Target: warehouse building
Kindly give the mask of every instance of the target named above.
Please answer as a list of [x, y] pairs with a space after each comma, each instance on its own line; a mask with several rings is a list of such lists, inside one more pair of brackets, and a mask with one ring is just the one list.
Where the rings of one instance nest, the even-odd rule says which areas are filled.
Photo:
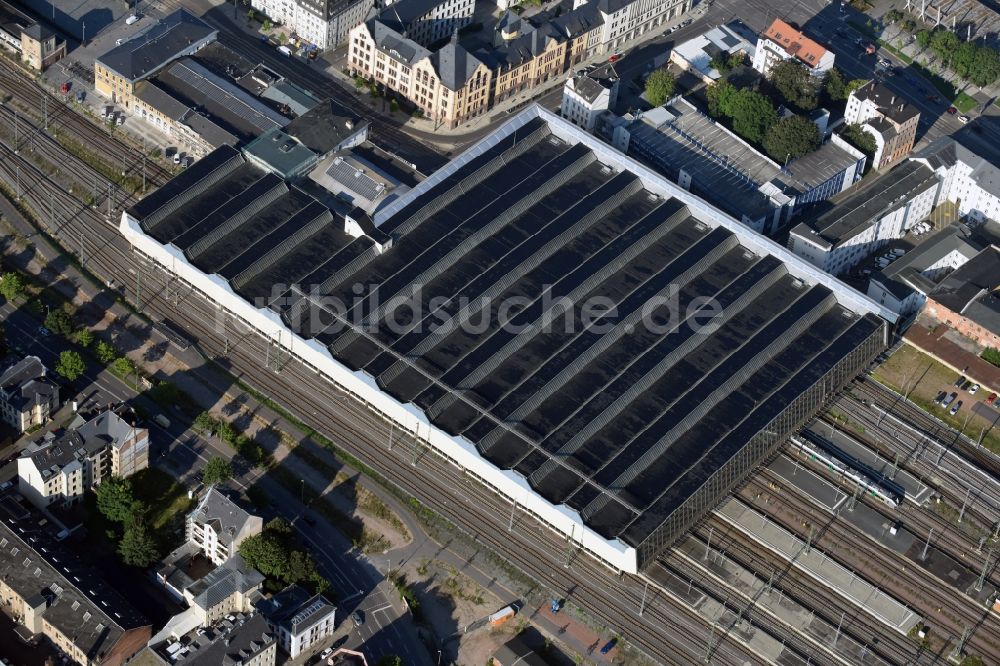
[[336, 213], [224, 146], [124, 213], [120, 229], [138, 251], [205, 294], [291, 355], [408, 430], [442, 456], [615, 569], [633, 572], [647, 565], [718, 503], [885, 347], [892, 313], [562, 118], [534, 105], [369, 218]]

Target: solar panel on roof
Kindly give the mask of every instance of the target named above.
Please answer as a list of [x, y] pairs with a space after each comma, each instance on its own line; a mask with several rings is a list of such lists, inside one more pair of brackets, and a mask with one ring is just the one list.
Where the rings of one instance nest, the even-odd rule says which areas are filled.
[[384, 186], [340, 158], [336, 158], [327, 170], [327, 174], [336, 181], [370, 201], [377, 199], [384, 191]]

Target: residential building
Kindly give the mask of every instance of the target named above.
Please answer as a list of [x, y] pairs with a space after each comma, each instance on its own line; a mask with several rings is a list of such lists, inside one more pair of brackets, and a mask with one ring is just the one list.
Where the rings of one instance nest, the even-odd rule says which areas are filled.
[[18, 54], [23, 62], [32, 68], [40, 72], [65, 57], [67, 48], [65, 40], [61, 40], [51, 28], [36, 21], [16, 5], [0, 0], [0, 46]]
[[22, 433], [34, 427], [43, 425], [59, 407], [59, 386], [47, 379], [47, 371], [38, 356], [28, 356], [18, 361], [12, 360], [0, 373], [0, 412], [5, 423], [14, 428], [17, 433]]
[[1000, 349], [1000, 246], [992, 245], [983, 249], [975, 256], [946, 276], [927, 296], [923, 312], [932, 319], [948, 326], [979, 345]]
[[180, 635], [158, 635], [151, 640], [147, 648], [129, 666], [275, 666], [277, 653], [277, 639], [262, 615], [242, 612], [235, 612], [207, 626], [193, 628]]
[[805, 66], [812, 75], [822, 76], [834, 66], [835, 54], [781, 19], [775, 19], [769, 27], [759, 37], [753, 57], [753, 68], [766, 76], [777, 62], [793, 59]]
[[110, 101], [123, 106], [128, 113], [132, 113], [135, 105], [135, 86], [138, 82], [153, 76], [172, 62], [184, 56], [193, 54], [217, 38], [217, 30], [185, 9], [178, 9], [96, 59], [94, 66], [96, 91]]
[[105, 410], [89, 420], [78, 414], [62, 435], [49, 432], [26, 447], [17, 460], [19, 492], [39, 508], [58, 502], [69, 504], [81, 501], [85, 492], [97, 486], [108, 476], [128, 477], [149, 466], [149, 430], [136, 425], [136, 415], [123, 407]]
[[237, 553], [240, 543], [249, 536], [260, 533], [263, 526], [262, 518], [251, 514], [239, 506], [216, 488], [211, 486], [194, 509], [186, 517], [186, 540], [196, 545], [205, 556], [216, 565], [220, 565]]
[[91, 568], [81, 563], [76, 554], [52, 539], [51, 534], [38, 527], [38, 519], [20, 521], [6, 518], [0, 522], [0, 602], [3, 612], [16, 622], [15, 630], [25, 641], [40, 636], [46, 637], [74, 663], [86, 666], [121, 666], [145, 646], [151, 635], [151, 624]]
[[414, 103], [424, 115], [439, 124], [455, 127], [522, 92], [559, 77], [584, 60], [598, 53], [607, 52], [689, 9], [691, 0], [596, 0], [592, 2], [577, 2], [572, 10], [556, 17], [546, 14], [535, 22], [509, 13], [502, 17], [498, 27], [499, 45], [470, 52], [457, 41], [457, 35], [433, 53], [404, 30], [401, 21], [384, 19], [392, 13], [393, 4], [377, 19], [369, 20], [352, 30], [347, 59], [351, 72], [373, 80]]
[[951, 135], [940, 137], [912, 158], [926, 165], [938, 175], [942, 183], [941, 199], [955, 204], [960, 214], [973, 222], [982, 222], [986, 220], [1000, 221], [1000, 119], [984, 116]]
[[598, 132], [616, 148], [648, 164], [680, 186], [712, 203], [759, 233], [773, 234], [807, 206], [833, 197], [859, 180], [864, 170], [865, 155], [837, 137], [821, 145], [816, 151], [781, 165], [759, 152], [740, 138], [699, 110], [688, 100], [678, 97], [659, 107], [635, 116], [604, 116]]
[[347, 40], [351, 30], [364, 21], [374, 6], [366, 0], [252, 0], [252, 7], [291, 30], [301, 39], [313, 44], [322, 50], [332, 49]]
[[693, 74], [707, 84], [711, 84], [721, 77], [721, 72], [711, 65], [717, 59], [729, 63], [736, 54], [740, 54], [749, 63], [754, 61], [755, 48], [750, 42], [728, 25], [723, 24], [712, 28], [704, 33], [679, 44], [672, 49], [669, 57], [671, 62], [680, 68]]
[[872, 165], [874, 169], [882, 169], [893, 165], [908, 156], [913, 147], [920, 114], [917, 108], [879, 82], [872, 80], [851, 93], [848, 98], [843, 121], [848, 124], [858, 124], [876, 140], [876, 150]]
[[906, 231], [929, 215], [938, 202], [938, 197], [941, 190], [940, 179], [929, 167], [909, 159], [858, 191], [846, 194], [844, 198], [834, 201], [834, 207], [820, 217], [799, 224], [791, 230], [788, 245], [790, 250], [822, 270], [835, 275], [847, 272], [865, 258], [891, 241], [902, 237]]
[[609, 63], [580, 71], [568, 78], [563, 88], [563, 95], [560, 112], [564, 118], [588, 131], [594, 131], [599, 115], [612, 109], [617, 101], [619, 78], [612, 64]]
[[427, 48], [440, 40], [453, 36], [459, 29], [473, 22], [475, 0], [396, 0], [388, 3], [379, 15], [379, 20], [397, 32]]
[[292, 585], [268, 599], [259, 601], [256, 606], [257, 610], [266, 620], [272, 631], [276, 633], [280, 646], [293, 660], [334, 634], [336, 607], [321, 595], [313, 595], [300, 586]]
[[935, 291], [942, 280], [974, 258], [983, 250], [983, 246], [974, 236], [973, 232], [967, 225], [955, 223], [940, 230], [882, 270], [871, 276], [867, 290], [868, 296], [904, 317], [914, 316], [924, 305], [929, 295]]

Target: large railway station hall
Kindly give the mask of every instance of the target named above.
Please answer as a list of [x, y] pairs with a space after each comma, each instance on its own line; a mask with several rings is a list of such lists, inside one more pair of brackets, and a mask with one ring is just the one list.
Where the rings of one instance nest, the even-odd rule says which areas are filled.
[[646, 565], [714, 507], [886, 347], [890, 312], [626, 156], [539, 107], [529, 108], [419, 184], [382, 205], [373, 215], [322, 204], [307, 183], [287, 183], [232, 148], [222, 147], [123, 214], [120, 228], [135, 248], [312, 367], [418, 436], [440, 453], [616, 569], [634, 572]]

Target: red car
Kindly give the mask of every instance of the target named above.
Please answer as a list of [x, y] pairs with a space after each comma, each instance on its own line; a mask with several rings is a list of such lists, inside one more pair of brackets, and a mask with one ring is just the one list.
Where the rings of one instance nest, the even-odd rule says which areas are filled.
[[947, 113], [951, 115], [955, 115], [957, 112], [957, 108], [953, 106], [949, 106], [947, 110]]
[[987, 404], [992, 405], [996, 401], [997, 395], [994, 391], [988, 397], [986, 401]]
[[71, 85], [69, 81], [62, 83], [60, 87], [60, 91], [64, 94], [66, 94], [70, 91], [70, 87]]
[[609, 63], [614, 63], [621, 59], [623, 54], [619, 53], [618, 53], [611, 55], [608, 60]]

